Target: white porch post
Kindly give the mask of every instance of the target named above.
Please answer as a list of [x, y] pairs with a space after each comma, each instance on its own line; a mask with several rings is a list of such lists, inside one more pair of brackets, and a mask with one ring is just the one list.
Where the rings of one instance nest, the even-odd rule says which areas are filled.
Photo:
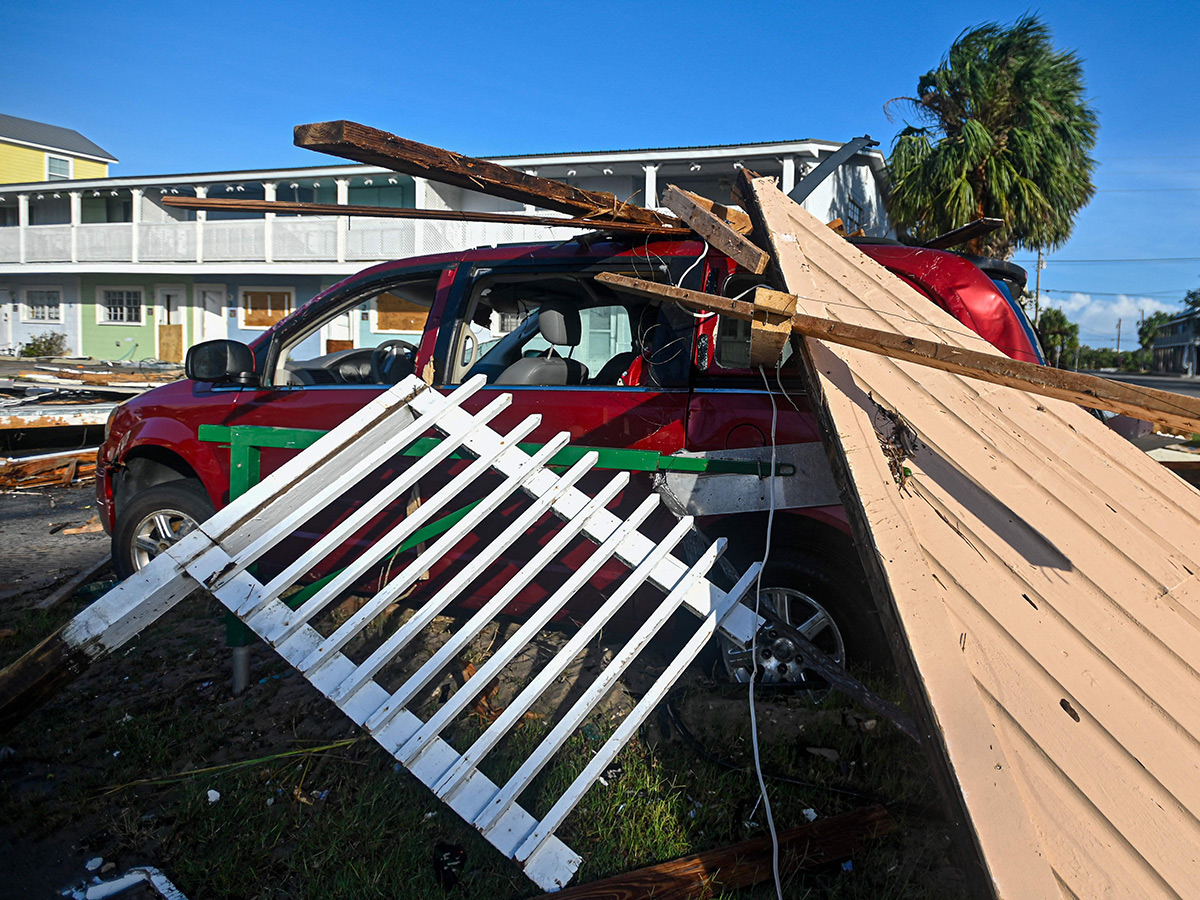
[[[339, 263], [346, 261], [346, 255], [349, 220], [348, 216], [338, 216], [336, 225], [337, 229], [336, 236], [336, 258]], [[335, 178], [336, 192], [336, 204], [341, 205], [348, 205], [349, 178]]]
[[[268, 263], [273, 262], [273, 233], [276, 214], [272, 212], [266, 212], [264, 223], [264, 261]], [[264, 200], [271, 202], [277, 201], [277, 184], [273, 182], [263, 182]]]
[[[419, 177], [414, 177], [414, 207], [418, 209], [428, 209], [428, 183], [426, 179]], [[410, 220], [413, 228], [413, 256], [419, 256], [423, 254], [424, 239], [426, 223], [421, 219]]]
[[782, 192], [789, 195], [795, 186], [795, 176], [796, 172], [795, 157], [790, 155], [782, 158]]
[[[195, 232], [196, 262], [201, 264], [204, 260], [204, 228], [207, 217], [206, 211], [202, 210], [196, 211]], [[202, 199], [207, 197], [207, 186], [198, 185], [194, 187], [196, 198]]]
[[[524, 213], [529, 214], [533, 214], [537, 211], [532, 204], [526, 203], [524, 206]], [[535, 169], [524, 169], [525, 174], [536, 177], [539, 172]]]
[[78, 262], [78, 229], [81, 223], [81, 202], [82, 192], [72, 190], [69, 194], [70, 200], [70, 259], [73, 263]]
[[141, 204], [144, 191], [140, 188], [131, 188], [131, 262], [139, 263], [139, 230], [142, 214]]
[[26, 248], [27, 230], [29, 226], [29, 196], [26, 194], [18, 194], [18, 222], [19, 230], [18, 239], [19, 243], [18, 248], [18, 261], [25, 264], [27, 253]]
[[650, 209], [658, 207], [657, 186], [657, 165], [646, 165], [642, 167], [645, 173], [644, 192], [644, 207]]

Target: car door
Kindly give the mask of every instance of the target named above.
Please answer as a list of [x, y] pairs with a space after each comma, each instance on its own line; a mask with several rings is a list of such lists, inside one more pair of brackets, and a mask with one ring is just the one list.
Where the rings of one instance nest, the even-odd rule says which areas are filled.
[[[512, 396], [511, 405], [492, 422], [503, 433], [535, 414], [542, 421], [524, 441], [539, 447], [561, 431], [569, 434], [574, 448], [641, 450], [666, 455], [684, 448], [694, 318], [672, 305], [650, 304], [616, 292], [592, 280], [600, 270], [646, 275], [646, 266], [613, 259], [586, 264], [556, 265], [541, 261], [463, 266], [446, 309], [435, 352], [440, 387], [448, 391], [472, 376], [484, 375], [489, 383], [465, 404], [470, 411], [481, 409], [504, 392]], [[546, 519], [515, 543], [475, 588], [476, 598], [488, 596], [537, 551], [553, 528]], [[545, 572], [540, 584], [529, 586], [508, 610], [515, 615], [547, 596], [561, 577], [578, 566], [592, 549], [583, 541]], [[652, 489], [652, 474], [632, 471], [629, 484], [611, 508], [619, 514], [629, 513]], [[607, 566], [569, 607], [567, 615], [588, 610], [623, 569]], [[579, 485], [586, 491], [595, 492], [629, 462], [601, 454], [600, 467]], [[454, 550], [459, 558], [468, 558], [493, 532], [483, 528]], [[558, 334], [547, 328], [548, 311], [570, 318], [574, 327]], [[649, 531], [664, 530], [675, 518], [663, 509], [645, 526]]]

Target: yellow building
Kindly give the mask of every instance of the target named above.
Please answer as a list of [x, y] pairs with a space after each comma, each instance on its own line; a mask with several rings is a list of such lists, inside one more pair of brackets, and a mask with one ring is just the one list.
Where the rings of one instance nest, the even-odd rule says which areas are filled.
[[5, 184], [108, 177], [108, 164], [117, 162], [116, 158], [76, 131], [31, 120], [0, 114], [0, 184]]

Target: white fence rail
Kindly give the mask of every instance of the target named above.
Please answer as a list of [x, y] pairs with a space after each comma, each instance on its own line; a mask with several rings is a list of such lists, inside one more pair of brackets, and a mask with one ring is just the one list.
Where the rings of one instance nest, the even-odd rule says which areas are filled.
[[[718, 628], [747, 644], [760, 621], [740, 600], [750, 591], [760, 567], [757, 563], [727, 592], [706, 579], [725, 542], [714, 544], [689, 566], [670, 554], [693, 524], [684, 516], [663, 540], [652, 540], [638, 530], [660, 499], [653, 493], [625, 520], [606, 508], [628, 484], [628, 473], [619, 473], [593, 496], [575, 487], [598, 461], [593, 451], [558, 476], [545, 465], [569, 440], [564, 432], [530, 456], [517, 444], [541, 422], [535, 414], [503, 436], [487, 424], [509, 405], [512, 395], [501, 395], [476, 414], [467, 414], [460, 404], [486, 384], [479, 376], [445, 397], [412, 376], [369, 404], [181, 540], [72, 621], [61, 634], [67, 645], [95, 657], [114, 649], [202, 584], [440, 798], [546, 891], [569, 882], [581, 858], [553, 834]], [[681, 608], [693, 614], [690, 639], [540, 820], [521, 805], [520, 798], [653, 639]], [[510, 777], [497, 783], [479, 766], [635, 595], [653, 591], [657, 599], [634, 633], [580, 692]], [[628, 572], [555, 655], [531, 674], [500, 714], [473, 741], [452, 727], [602, 567], [619, 562]], [[443, 439], [264, 585], [253, 572], [262, 554], [286, 550], [285, 539], [432, 427]], [[320, 557], [338, 548], [387, 508], [403, 510], [412, 488], [454, 453], [474, 459], [405, 515], [315, 594], [293, 609], [281, 599]], [[441, 705], [423, 706], [422, 695], [454, 672], [454, 660], [532, 583], [550, 592]], [[506, 583], [448, 637], [434, 621], [536, 524], [546, 540]], [[363, 575], [389, 558], [390, 579], [347, 618], [329, 612]], [[462, 502], [465, 494], [485, 495], [439, 537], [401, 556], [396, 549], [419, 529]], [[437, 572], [424, 600], [407, 620], [386, 614], [430, 570]], [[561, 556], [585, 536], [595, 546], [586, 561], [565, 571]], [[459, 564], [442, 572], [438, 564], [464, 540], [483, 537]], [[445, 639], [430, 657], [411, 648], [433, 629]], [[375, 636], [365, 647], [355, 640], [367, 633]]]

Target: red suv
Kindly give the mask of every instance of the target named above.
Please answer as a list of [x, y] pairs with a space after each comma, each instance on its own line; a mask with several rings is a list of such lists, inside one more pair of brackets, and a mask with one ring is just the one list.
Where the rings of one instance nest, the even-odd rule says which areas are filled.
[[[835, 657], [881, 662], [890, 658], [848, 535], [848, 526], [789, 347], [777, 371], [751, 371], [747, 324], [632, 297], [593, 279], [600, 272], [615, 272], [736, 297], [761, 281], [698, 242], [627, 240], [592, 234], [562, 243], [478, 249], [376, 265], [330, 288], [269, 329], [249, 347], [228, 340], [201, 344], [189, 353], [188, 378], [124, 402], [113, 414], [98, 461], [97, 494], [119, 573], [131, 573], [230, 499], [230, 444], [200, 439], [200, 425], [328, 430], [406, 374], [417, 372], [440, 388], [483, 373], [489, 384], [466, 405], [472, 412], [507, 391], [514, 401], [492, 425], [502, 432], [536, 411], [543, 422], [528, 440], [540, 443], [566, 429], [576, 446], [654, 451], [637, 460], [679, 455], [726, 462], [724, 475], [661, 471], [669, 466], [640, 465], [619, 503], [631, 507], [653, 489], [663, 495], [668, 511], [695, 514], [702, 541], [725, 535], [735, 564], [763, 557], [770, 482], [760, 477], [776, 444], [775, 517], [764, 586], [780, 614]], [[1015, 266], [881, 241], [862, 241], [861, 249], [1014, 358], [1041, 361], [1033, 331], [1012, 296], [1024, 286], [1024, 272]], [[538, 535], [530, 534], [475, 587], [474, 598], [485, 597], [537, 548]], [[349, 321], [364, 336], [363, 322], [373, 322], [375, 346], [344, 346], [330, 341], [331, 324]], [[797, 676], [783, 643], [765, 662], [768, 678], [785, 681]], [[296, 450], [265, 447], [260, 451], [263, 476]], [[531, 585], [508, 611], [517, 614], [553, 589]], [[735, 676], [745, 677], [745, 654], [730, 647], [727, 662]], [[438, 565], [453, 566], [475, 543], [468, 538]], [[562, 562], [567, 568], [589, 551], [578, 546]], [[295, 539], [311, 539], [324, 527], [317, 521]], [[591, 585], [604, 592], [604, 572]], [[422, 492], [436, 489], [440, 474]]]

